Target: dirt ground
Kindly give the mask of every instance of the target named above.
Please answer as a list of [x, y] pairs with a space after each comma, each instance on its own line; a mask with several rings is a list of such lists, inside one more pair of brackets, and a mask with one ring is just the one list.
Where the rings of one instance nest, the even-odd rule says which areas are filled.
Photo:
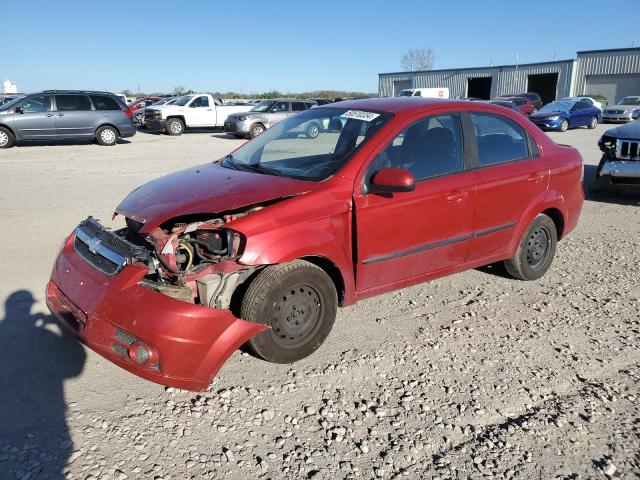
[[[130, 190], [154, 177], [223, 156], [242, 142], [215, 131], [198, 131], [175, 137], [142, 133], [112, 148], [89, 144], [27, 145], [0, 151], [1, 178], [0, 313], [0, 477], [21, 479], [60, 478], [86, 479], [283, 478], [301, 479], [382, 478], [425, 478], [460, 479], [484, 477], [534, 479], [640, 478], [640, 207], [640, 195], [586, 200], [579, 227], [559, 245], [554, 265], [543, 279], [527, 283], [511, 280], [495, 267], [473, 270], [371, 299], [341, 310], [330, 338], [312, 357], [293, 365], [273, 365], [236, 351], [205, 394], [176, 391], [137, 378], [86, 349], [60, 330], [44, 303], [44, 289], [54, 259], [64, 237], [89, 213], [107, 222], [115, 206]], [[586, 180], [592, 176], [599, 157], [596, 140], [607, 127], [550, 134], [557, 142], [578, 146], [585, 160]]]

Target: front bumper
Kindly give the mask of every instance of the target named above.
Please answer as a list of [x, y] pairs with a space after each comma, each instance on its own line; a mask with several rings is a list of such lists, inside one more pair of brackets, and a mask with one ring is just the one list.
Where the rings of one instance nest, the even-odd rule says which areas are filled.
[[146, 118], [145, 116], [144, 123], [144, 127], [150, 130], [165, 130], [166, 126], [166, 120], [157, 118]]
[[561, 123], [563, 119], [562, 118], [556, 119], [558, 120], [542, 119], [537, 119], [530, 118], [530, 120], [542, 129], [559, 129], [560, 127], [560, 123]]
[[238, 135], [248, 135], [250, 132], [251, 121], [246, 121], [226, 120], [224, 123], [224, 131], [231, 134]]
[[[228, 310], [209, 308], [177, 300], [142, 286], [138, 283], [147, 274], [146, 266], [127, 265], [114, 276], [107, 275], [94, 268], [75, 251], [73, 244], [75, 235], [70, 236], [57, 259], [47, 289], [47, 305], [51, 312], [87, 346], [115, 364], [143, 378], [164, 385], [195, 391], [205, 390], [226, 360], [235, 350], [249, 339], [268, 327], [239, 319]], [[145, 346], [151, 353], [150, 360], [141, 366], [129, 357], [129, 348], [132, 344]]]
[[632, 120], [631, 113], [619, 114], [614, 114], [603, 112], [602, 117], [603, 122], [629, 122]]

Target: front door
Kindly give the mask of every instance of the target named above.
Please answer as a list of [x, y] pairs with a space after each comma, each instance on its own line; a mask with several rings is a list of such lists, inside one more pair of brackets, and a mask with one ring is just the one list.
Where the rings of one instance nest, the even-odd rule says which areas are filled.
[[468, 260], [475, 263], [481, 260], [504, 256], [508, 253], [518, 222], [531, 205], [543, 199], [549, 180], [549, 170], [545, 169], [534, 142], [521, 126], [507, 118], [495, 114], [471, 113], [470, 118], [474, 128], [477, 146], [477, 200], [473, 230], [474, 236], [469, 254]]
[[16, 104], [13, 116], [14, 124], [18, 139], [33, 139], [46, 138], [54, 136], [56, 132], [55, 125], [55, 114], [51, 110], [51, 95], [34, 95], [28, 97]]
[[286, 101], [277, 101], [271, 108], [268, 114], [268, 118], [269, 126], [273, 126], [286, 118], [292, 114], [291, 109], [290, 102]]
[[216, 113], [213, 105], [210, 105], [209, 97], [205, 96], [198, 96], [189, 105], [189, 126], [216, 126]]
[[[380, 151], [368, 166], [364, 175], [362, 189], [359, 185], [354, 193], [357, 244], [356, 287], [359, 294], [367, 295], [415, 279], [461, 264], [466, 256], [470, 245], [475, 202], [475, 178], [473, 172], [465, 170], [461, 123], [458, 114], [447, 114], [423, 117], [408, 124]], [[378, 170], [384, 167], [404, 168], [413, 173], [416, 182], [414, 191], [389, 194], [369, 194], [365, 189]]]
[[79, 94], [63, 94], [59, 95], [55, 95], [56, 129], [58, 136], [63, 137], [81, 137], [94, 135], [99, 112], [93, 110], [92, 105], [87, 95]]

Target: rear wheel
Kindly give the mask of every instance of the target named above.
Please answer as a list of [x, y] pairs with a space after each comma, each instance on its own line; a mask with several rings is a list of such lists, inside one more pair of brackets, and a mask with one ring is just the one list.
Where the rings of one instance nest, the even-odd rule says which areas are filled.
[[589, 129], [594, 129], [597, 127], [598, 123], [598, 118], [595, 116], [594, 115], [591, 119], [590, 123], [588, 126]]
[[12, 132], [8, 129], [3, 127], [0, 127], [0, 148], [9, 148], [13, 145], [15, 141], [15, 137]]
[[174, 136], [180, 136], [184, 131], [185, 126], [183, 121], [177, 118], [172, 118], [166, 121], [165, 126], [167, 134]]
[[109, 126], [103, 126], [98, 129], [96, 133], [96, 139], [99, 144], [105, 146], [111, 146], [116, 144], [118, 139], [118, 134], [117, 130], [113, 127]]
[[521, 280], [535, 280], [542, 277], [549, 268], [555, 255], [557, 240], [557, 231], [554, 222], [546, 215], [540, 213], [532, 222], [522, 238], [514, 257], [504, 262], [505, 268], [510, 275]]
[[254, 138], [259, 135], [265, 131], [265, 127], [261, 124], [259, 123], [255, 123], [257, 124], [253, 124], [250, 128], [250, 138]]
[[306, 136], [311, 139], [314, 139], [318, 137], [320, 132], [320, 128], [317, 124], [312, 122], [306, 129]]
[[336, 317], [338, 300], [335, 287], [331, 279], [322, 269], [311, 263], [301, 260], [288, 263], [269, 266], [258, 275], [249, 286], [242, 300], [240, 315], [243, 319], [266, 325], [270, 328], [248, 341], [248, 346], [261, 358], [274, 363], [290, 363], [307, 357], [319, 347], [330, 333]]
[[561, 132], [565, 132], [568, 130], [569, 124], [568, 120], [565, 119], [561, 121], [559, 129]]

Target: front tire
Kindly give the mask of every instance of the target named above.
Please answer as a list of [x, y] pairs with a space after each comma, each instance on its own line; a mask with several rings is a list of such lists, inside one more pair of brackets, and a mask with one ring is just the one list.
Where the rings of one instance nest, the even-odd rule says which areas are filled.
[[253, 124], [250, 128], [250, 138], [254, 138], [259, 135], [265, 131], [265, 126], [260, 123], [255, 123], [257, 124]]
[[589, 129], [594, 129], [597, 127], [598, 123], [598, 118], [595, 116], [594, 115], [591, 119], [590, 123], [588, 126]]
[[113, 127], [109, 126], [103, 126], [98, 129], [96, 133], [96, 139], [99, 144], [105, 146], [112, 146], [116, 144], [118, 139], [118, 134], [117, 130]]
[[320, 127], [315, 123], [311, 123], [306, 129], [306, 136], [311, 139], [314, 139], [318, 137], [320, 132]]
[[165, 125], [166, 133], [172, 136], [179, 136], [184, 132], [185, 126], [184, 122], [180, 119], [176, 118], [172, 118], [167, 120]]
[[522, 280], [535, 280], [541, 278], [549, 268], [555, 255], [557, 240], [557, 231], [554, 222], [546, 215], [540, 213], [531, 223], [520, 242], [515, 256], [503, 262], [508, 273], [515, 278]]
[[13, 133], [8, 129], [0, 126], [0, 148], [8, 148], [12, 147], [15, 141], [15, 137]]
[[562, 132], [566, 132], [568, 130], [569, 124], [568, 120], [564, 119], [563, 119], [560, 124], [559, 130]]
[[261, 271], [248, 287], [241, 304], [240, 315], [242, 319], [266, 325], [270, 328], [248, 341], [248, 345], [258, 356], [272, 363], [291, 363], [311, 355], [323, 342], [330, 333], [336, 317], [338, 301], [336, 290], [331, 278], [319, 267], [307, 261], [297, 260], [292, 262], [270, 266]]

